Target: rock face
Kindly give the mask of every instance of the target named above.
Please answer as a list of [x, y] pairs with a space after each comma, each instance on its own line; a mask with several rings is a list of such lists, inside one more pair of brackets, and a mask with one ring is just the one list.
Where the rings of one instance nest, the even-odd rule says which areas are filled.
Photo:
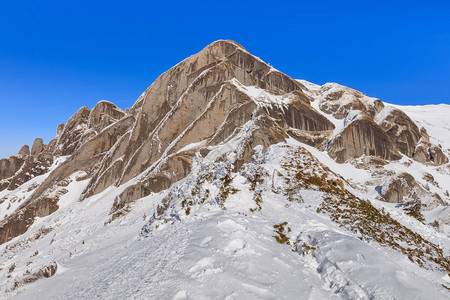
[[38, 176], [46, 173], [53, 162], [53, 156], [49, 153], [44, 152], [35, 157], [29, 156], [23, 158], [19, 156], [14, 156], [0, 160], [0, 191], [6, 189], [13, 190], [36, 176]]
[[47, 198], [43, 198], [38, 201], [33, 202], [26, 205], [22, 205], [13, 215], [9, 216], [0, 222], [0, 244], [10, 240], [15, 237], [24, 233], [33, 223], [35, 217], [44, 217], [52, 213], [58, 209], [57, 199]]
[[[89, 181], [79, 200], [98, 194], [111, 186], [128, 185], [112, 205], [111, 214], [117, 217], [135, 200], [165, 189], [189, 174], [196, 154], [216, 161], [223, 158], [207, 156], [219, 145], [227, 145], [236, 156], [233, 168], [237, 171], [245, 163], [252, 161], [255, 147], [262, 145], [263, 149], [273, 144], [292, 138], [322, 150], [327, 150], [330, 157], [341, 163], [364, 156], [373, 157], [367, 161], [398, 160], [402, 154], [424, 163], [444, 164], [449, 161], [440, 148], [430, 143], [426, 131], [422, 130], [403, 112], [387, 107], [378, 99], [368, 97], [360, 92], [332, 83], [320, 87], [294, 80], [247, 52], [242, 46], [232, 41], [217, 41], [173, 67], [163, 74], [140, 96], [132, 107], [123, 111], [111, 102], [101, 101], [93, 108], [82, 107], [64, 124], [58, 125], [56, 137], [46, 145], [38, 137], [34, 142], [31, 150], [25, 145], [17, 155], [0, 160], [0, 190], [17, 188], [36, 176], [48, 173], [44, 182], [33, 189], [33, 193], [23, 201], [18, 209], [0, 222], [1, 231], [0, 244], [22, 233], [34, 222], [34, 217], [48, 215], [58, 209], [58, 197], [53, 196], [59, 184], [76, 172], [82, 172]], [[384, 200], [395, 202], [406, 195], [403, 186], [394, 184]], [[406, 175], [400, 181], [409, 179]]]
[[340, 163], [366, 155], [373, 156], [388, 160], [396, 160], [401, 158], [401, 154], [421, 162], [438, 165], [447, 163], [448, 159], [440, 148], [430, 143], [428, 134], [424, 127], [420, 129], [408, 115], [402, 111], [391, 106], [386, 106], [378, 99], [368, 97], [357, 91], [333, 83], [323, 85], [314, 91], [319, 107], [324, 113], [332, 115], [337, 120], [343, 119], [344, 129], [333, 136], [329, 137], [330, 141], [327, 148], [330, 156]]
[[392, 141], [386, 133], [378, 125], [368, 118], [363, 118], [353, 122], [344, 129], [344, 131], [331, 141], [328, 150], [329, 155], [338, 162], [342, 163], [351, 158], [357, 158], [363, 155], [372, 156], [376, 156], [388, 160], [395, 160], [400, 158], [400, 157]]
[[388, 135], [395, 144], [398, 150], [405, 155], [409, 157], [413, 156], [416, 146], [421, 138], [422, 134], [416, 124], [403, 112], [397, 109], [390, 109], [386, 116], [381, 120], [379, 124]]
[[430, 161], [437, 165], [447, 164], [449, 161], [448, 157], [444, 154], [441, 148], [435, 145], [432, 145], [429, 149]]
[[282, 127], [287, 129], [290, 128], [313, 132], [326, 131], [332, 130], [336, 127], [328, 119], [319, 113], [307, 103], [300, 100], [296, 100], [291, 104], [287, 107], [279, 107], [275, 106], [267, 109], [269, 115], [277, 120], [279, 120], [278, 124]]
[[[82, 107], [68, 120], [63, 129], [61, 133], [57, 138], [57, 142], [58, 146], [54, 149], [50, 148], [50, 151], [54, 151], [56, 155], [60, 155], [64, 156], [73, 154], [73, 152], [81, 146], [81, 142], [88, 128], [88, 121], [90, 110], [86, 107]], [[86, 138], [83, 139], [86, 140]]]
[[20, 150], [18, 153], [19, 156], [27, 156], [31, 154], [30, 151], [30, 150], [28, 145], [24, 145]]
[[429, 143], [420, 143], [416, 146], [413, 157], [416, 161], [426, 164], [431, 164], [438, 165], [447, 164], [449, 161], [448, 157], [444, 154], [441, 148], [428, 142]]
[[320, 88], [319, 93], [320, 109], [327, 114], [331, 114], [338, 119], [342, 119], [347, 115], [350, 110], [354, 110], [365, 111], [372, 119], [385, 107], [381, 100], [374, 98], [367, 97], [363, 93], [335, 83], [327, 83]]
[[43, 152], [36, 156], [37, 157], [30, 156], [26, 159], [21, 167], [21, 169], [8, 179], [9, 185], [7, 186], [8, 190], [13, 190], [15, 189], [24, 183], [37, 176], [45, 174], [53, 163], [53, 156], [49, 153]]
[[431, 159], [428, 149], [428, 148], [425, 144], [421, 143], [422, 144], [417, 145], [415, 149], [413, 157], [414, 159], [415, 160], [422, 163], [426, 163], [430, 161]]
[[413, 190], [420, 189], [421, 194], [423, 191], [418, 185], [414, 178], [410, 174], [406, 173], [402, 173], [395, 176], [386, 181], [383, 187], [379, 189], [379, 193], [386, 202], [395, 203], [403, 201], [405, 197], [411, 197], [409, 198], [415, 197], [409, 200], [417, 200], [417, 193]]
[[20, 169], [24, 162], [23, 158], [19, 156], [11, 156], [13, 157], [5, 158], [0, 160], [0, 180], [8, 178], [12, 176]]
[[110, 125], [116, 122], [126, 115], [124, 112], [111, 102], [103, 100], [98, 103], [91, 111], [89, 117], [89, 122], [88, 127], [93, 129], [97, 132], [101, 132], [105, 128]]
[[36, 156], [41, 153], [44, 149], [44, 145], [43, 140], [42, 138], [36, 138], [34, 142], [33, 143], [31, 151], [31, 155]]

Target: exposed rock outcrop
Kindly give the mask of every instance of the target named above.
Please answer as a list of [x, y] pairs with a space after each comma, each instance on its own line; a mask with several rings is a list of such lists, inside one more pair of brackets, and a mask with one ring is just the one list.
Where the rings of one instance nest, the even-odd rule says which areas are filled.
[[43, 152], [36, 156], [30, 156], [25, 159], [24, 163], [21, 167], [20, 171], [16, 172], [13, 176], [8, 179], [9, 183], [7, 187], [8, 190], [13, 190], [20, 186], [31, 179], [37, 176], [45, 174], [53, 163], [53, 156], [47, 152]]
[[383, 129], [388, 135], [395, 144], [398, 150], [405, 155], [412, 158], [417, 144], [421, 138], [422, 134], [418, 127], [405, 113], [398, 109], [394, 109], [390, 107], [385, 108], [386, 112], [381, 112], [385, 115], [377, 121]]
[[319, 106], [322, 111], [328, 114], [332, 114], [336, 119], [342, 119], [347, 115], [350, 110], [359, 110], [364, 112], [373, 119], [384, 107], [384, 105], [379, 99], [367, 97], [363, 93], [335, 83], [327, 83], [322, 86], [318, 92], [319, 96]]
[[21, 156], [27, 156], [31, 154], [30, 150], [28, 145], [25, 145], [19, 150], [18, 155]]
[[369, 118], [365, 117], [354, 121], [349, 125], [337, 136], [330, 142], [328, 149], [328, 154], [339, 163], [342, 163], [352, 158], [357, 158], [363, 155], [376, 156], [386, 160], [396, 160], [400, 158], [400, 156], [390, 138], [376, 123]]
[[36, 156], [42, 152], [45, 148], [42, 138], [36, 138], [32, 145], [31, 154], [32, 156]]
[[91, 175], [96, 169], [98, 163], [103, 159], [105, 154], [114, 146], [117, 141], [132, 125], [134, 121], [134, 116], [128, 116], [108, 127], [100, 133], [85, 143], [69, 158], [52, 172], [49, 176], [33, 194], [30, 199], [32, 200], [40, 198], [46, 190], [52, 188], [55, 182], [61, 181], [76, 172], [83, 171]]
[[12, 177], [20, 169], [23, 164], [25, 160], [22, 157], [18, 156], [10, 156], [12, 157], [1, 159], [0, 162], [0, 180]]
[[[82, 146], [80, 142], [82, 138], [88, 127], [87, 125], [90, 113], [90, 109], [86, 107], [82, 107], [68, 120], [63, 129], [60, 136], [58, 136], [57, 144], [59, 144], [55, 150], [55, 155], [71, 155], [77, 149]], [[60, 130], [59, 126], [57, 130]]]
[[444, 154], [441, 148], [435, 145], [432, 145], [429, 149], [430, 161], [434, 163], [436, 165], [440, 165], [448, 163], [449, 161], [448, 157]]
[[417, 200], [417, 194], [414, 193], [414, 189], [418, 188], [422, 191], [415, 180], [410, 174], [406, 173], [402, 173], [398, 175], [391, 178], [387, 181], [378, 189], [379, 195], [387, 202], [393, 203], [397, 203], [403, 201], [405, 197], [410, 196], [415, 198], [409, 200]]
[[88, 127], [93, 129], [97, 132], [101, 132], [103, 129], [124, 117], [125, 113], [119, 108], [114, 104], [108, 101], [102, 100], [91, 110], [89, 117], [89, 122]]
[[12, 289], [14, 290], [24, 285], [32, 283], [42, 278], [47, 278], [51, 277], [55, 275], [58, 268], [58, 264], [54, 261], [49, 264], [43, 267], [36, 272], [35, 273], [26, 275], [25, 277], [18, 281], [15, 281]]
[[430, 143], [420, 143], [416, 146], [413, 157], [416, 161], [426, 164], [431, 164], [438, 165], [447, 164], [449, 161], [448, 157], [444, 154], [441, 148], [437, 146]]
[[35, 177], [46, 173], [53, 162], [53, 155], [47, 152], [40, 152], [39, 154], [31, 155], [25, 155], [29, 150], [28, 146], [24, 145], [19, 153], [23, 153], [0, 160], [0, 191], [5, 189], [12, 190]]
[[22, 234], [33, 224], [35, 217], [43, 217], [48, 215], [52, 213], [58, 209], [57, 200], [59, 199], [49, 198], [43, 198], [31, 203], [22, 204], [16, 212], [0, 222], [0, 244], [1, 244], [17, 236]]
[[413, 157], [414, 159], [415, 160], [421, 163], [425, 163], [424, 164], [430, 161], [430, 156], [427, 145], [422, 143], [421, 143], [416, 146]]
[[376, 189], [384, 201], [393, 203], [406, 202], [420, 202], [422, 210], [431, 210], [444, 203], [440, 196], [438, 194], [429, 192], [420, 186], [416, 181], [413, 176], [408, 173], [401, 173], [390, 178], [381, 186]]
[[307, 103], [297, 100], [291, 104], [286, 107], [275, 106], [268, 108], [270, 116], [278, 120], [279, 125], [285, 128], [292, 128], [301, 130], [306, 131], [313, 131], [313, 132], [333, 130], [335, 127], [328, 119], [319, 113]]

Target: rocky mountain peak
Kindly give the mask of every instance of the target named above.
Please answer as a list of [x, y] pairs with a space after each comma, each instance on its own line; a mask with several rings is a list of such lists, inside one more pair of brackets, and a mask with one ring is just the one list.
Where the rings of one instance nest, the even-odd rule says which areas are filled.
[[[65, 123], [58, 126], [56, 137], [46, 147], [41, 139], [36, 139], [31, 150], [32, 157], [45, 152], [45, 161], [49, 162], [60, 156], [70, 156], [67, 160], [53, 171], [46, 180], [27, 200], [31, 203], [44, 197], [58, 181], [63, 180], [73, 172], [85, 172], [90, 181], [83, 193], [83, 198], [99, 193], [112, 185], [122, 185], [139, 175], [139, 182], [131, 188], [136, 193], [127, 192], [122, 201], [132, 201], [167, 187], [189, 174], [195, 151], [205, 153], [233, 138], [248, 124], [253, 124], [251, 132], [237, 158], [235, 167], [251, 161], [253, 147], [261, 143], [264, 148], [290, 137], [328, 152], [329, 156], [341, 163], [364, 156], [374, 156], [387, 160], [397, 160], [401, 158], [401, 153], [422, 162], [445, 163], [447, 158], [438, 148], [418, 143], [425, 139], [426, 132], [421, 132], [413, 121], [402, 111], [385, 106], [379, 99], [367, 97], [363, 93], [335, 83], [329, 83], [319, 86], [290, 78], [249, 53], [239, 44], [232, 41], [220, 40], [209, 45], [199, 52], [187, 58], [160, 76], [138, 99], [132, 108], [126, 113], [109, 101], [100, 101], [92, 110], [83, 106]], [[15, 174], [23, 163], [23, 159], [13, 158], [14, 162], [4, 163], [3, 180]]]
[[[338, 199], [353, 209], [357, 208], [365, 213], [369, 211], [385, 221], [390, 219], [353, 194], [370, 195], [377, 201], [401, 203], [417, 218], [422, 212], [442, 208], [443, 216], [438, 220], [447, 220], [448, 210], [444, 209], [447, 199], [438, 181], [448, 175], [448, 149], [432, 143], [427, 130], [403, 110], [336, 83], [318, 85], [302, 80], [294, 80], [251, 54], [236, 42], [221, 40], [213, 43], [164, 72], [144, 91], [131, 108], [124, 111], [111, 102], [102, 100], [91, 109], [82, 106], [65, 124], [58, 125], [56, 137], [46, 145], [40, 137], [34, 141], [31, 150], [25, 145], [17, 155], [0, 160], [0, 204], [9, 201], [12, 205], [0, 222], [0, 245], [26, 233], [38, 217], [50, 216], [69, 205], [68, 195], [78, 203], [88, 201], [89, 205], [106, 195], [110, 200], [102, 221], [104, 226], [124, 217], [132, 210], [136, 201], [157, 195], [163, 195], [155, 202], [152, 220], [145, 228], [155, 228], [179, 213], [177, 209], [189, 216], [191, 207], [210, 201], [225, 209], [225, 200], [238, 189], [231, 187], [234, 177], [240, 178], [242, 187], [249, 183], [256, 205], [249, 212], [261, 211], [263, 199], [268, 192], [289, 199], [286, 207], [303, 201], [297, 189], [331, 195], [316, 209], [336, 213], [330, 199]], [[435, 175], [420, 176], [422, 171], [409, 172], [409, 166], [424, 168]], [[365, 176], [356, 179], [346, 169]], [[278, 234], [284, 234], [283, 226], [277, 225]], [[77, 186], [77, 191], [73, 193], [69, 186]]]

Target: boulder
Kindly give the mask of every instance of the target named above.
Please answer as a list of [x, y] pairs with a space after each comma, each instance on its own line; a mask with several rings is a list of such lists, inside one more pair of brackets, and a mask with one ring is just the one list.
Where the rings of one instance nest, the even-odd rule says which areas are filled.
[[433, 145], [429, 148], [430, 161], [434, 163], [434, 165], [438, 165], [447, 164], [449, 161], [448, 157], [445, 155], [440, 147]]
[[411, 200], [417, 200], [413, 190], [417, 188], [422, 190], [418, 185], [413, 176], [408, 173], [401, 173], [401, 174], [394, 176], [390, 178], [381, 186], [377, 190], [380, 195], [384, 201], [392, 203], [397, 203], [403, 201], [405, 197], [410, 196]]
[[421, 210], [431, 210], [444, 203], [440, 196], [438, 194], [430, 192], [421, 187], [414, 178], [413, 176], [405, 172], [393, 176], [387, 179], [382, 186], [378, 186], [376, 189], [384, 201], [392, 203], [407, 202], [416, 203], [420, 203]]
[[447, 164], [449, 161], [448, 157], [445, 155], [440, 147], [429, 143], [419, 143], [416, 147], [413, 155], [413, 159], [421, 163], [438, 165]]

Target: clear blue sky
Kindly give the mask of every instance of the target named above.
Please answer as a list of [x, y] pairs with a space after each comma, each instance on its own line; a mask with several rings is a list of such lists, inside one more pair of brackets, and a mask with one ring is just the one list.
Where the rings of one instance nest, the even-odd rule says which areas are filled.
[[46, 144], [55, 136], [57, 124], [65, 122], [81, 106], [93, 107], [99, 100], [108, 99], [122, 108], [131, 106], [139, 95], [162, 73], [183, 59], [218, 39], [231, 39], [240, 43], [249, 51], [293, 78], [305, 79], [315, 83], [338, 82], [390, 103], [407, 104], [450, 103], [450, 1], [214, 1], [71, 1], [1, 0], [0, 5], [0, 158], [15, 154], [23, 144], [31, 144], [35, 137], [43, 137]]

